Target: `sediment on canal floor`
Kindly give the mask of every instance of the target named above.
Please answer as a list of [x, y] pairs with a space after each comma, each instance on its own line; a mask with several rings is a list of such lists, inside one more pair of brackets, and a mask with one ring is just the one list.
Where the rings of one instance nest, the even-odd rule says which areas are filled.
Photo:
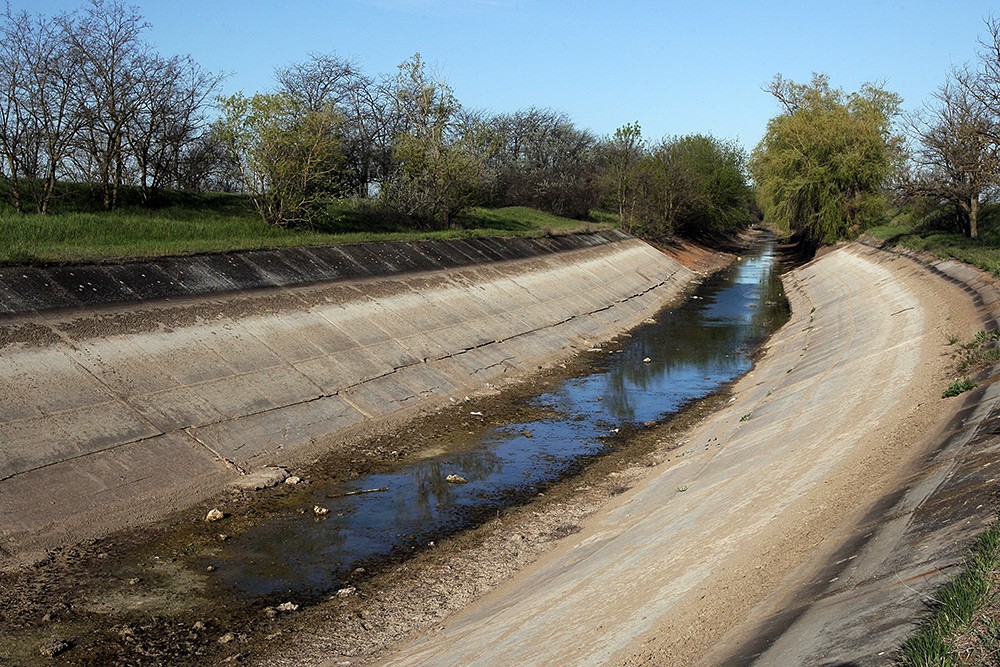
[[109, 266], [3, 269], [0, 282], [0, 492], [0, 558], [147, 522], [216, 493], [222, 486], [267, 465], [292, 465], [368, 428], [498, 386], [636, 326], [681, 293], [699, 275], [676, 258], [619, 232], [556, 238], [365, 245], [334, 250], [290, 250]]

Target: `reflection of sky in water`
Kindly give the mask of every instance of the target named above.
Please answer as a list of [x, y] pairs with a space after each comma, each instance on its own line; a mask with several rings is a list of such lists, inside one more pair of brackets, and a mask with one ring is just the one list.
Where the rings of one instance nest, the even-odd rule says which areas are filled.
[[[536, 397], [533, 402], [555, 408], [564, 418], [512, 425], [490, 431], [466, 451], [444, 455], [385, 474], [371, 475], [342, 488], [317, 488], [312, 501], [330, 509], [330, 515], [319, 520], [310, 512], [273, 519], [227, 544], [226, 564], [218, 571], [226, 581], [251, 594], [322, 593], [335, 588], [354, 567], [374, 559], [425, 545], [437, 535], [463, 528], [521, 497], [534, 495], [542, 485], [568, 472], [581, 458], [603, 451], [602, 438], [622, 425], [658, 420], [733, 380], [750, 368], [749, 350], [784, 321], [784, 301], [777, 276], [770, 271], [774, 256], [768, 249], [708, 278], [689, 301], [672, 311], [662, 313], [657, 324], [640, 327], [631, 338], [621, 337], [622, 351], [607, 354], [588, 376], [565, 381], [555, 390]], [[325, 495], [378, 487], [389, 491], [332, 499]], [[448, 474], [462, 475], [469, 483], [456, 485], [445, 482]]]

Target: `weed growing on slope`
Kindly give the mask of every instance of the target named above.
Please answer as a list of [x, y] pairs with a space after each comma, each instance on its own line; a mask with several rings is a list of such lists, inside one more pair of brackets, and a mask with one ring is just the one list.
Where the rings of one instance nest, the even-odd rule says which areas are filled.
[[1000, 635], [997, 631], [997, 584], [995, 571], [1000, 563], [1000, 521], [996, 521], [980, 536], [966, 561], [965, 568], [957, 577], [937, 591], [934, 597], [935, 602], [930, 615], [923, 622], [917, 632], [904, 642], [900, 650], [899, 663], [907, 667], [987, 664], [973, 657], [996, 656], [1000, 648]]
[[942, 398], [947, 398], [959, 395], [978, 386], [974, 380], [968, 377], [963, 378], [963, 379], [952, 382], [945, 390], [942, 394]]

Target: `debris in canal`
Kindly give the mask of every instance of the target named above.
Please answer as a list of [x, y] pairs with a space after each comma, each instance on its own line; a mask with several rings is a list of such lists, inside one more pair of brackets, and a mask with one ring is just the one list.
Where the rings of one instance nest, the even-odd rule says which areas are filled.
[[327, 494], [326, 498], [337, 498], [348, 497], [372, 493], [386, 492], [390, 489], [387, 487], [381, 487], [379, 488], [365, 489], [333, 494]]

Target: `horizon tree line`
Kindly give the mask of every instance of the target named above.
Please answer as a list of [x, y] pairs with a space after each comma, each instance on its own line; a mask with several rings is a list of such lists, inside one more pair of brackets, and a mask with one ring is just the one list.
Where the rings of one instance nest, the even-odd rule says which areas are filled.
[[276, 69], [273, 90], [220, 96], [224, 76], [203, 70], [190, 56], [164, 56], [144, 38], [149, 26], [137, 8], [121, 0], [87, 0], [79, 10], [52, 15], [5, 11], [0, 35], [0, 199], [17, 212], [47, 213], [62, 181], [92, 184], [104, 210], [117, 208], [126, 185], [138, 189], [143, 203], [154, 207], [163, 189], [245, 192], [264, 222], [281, 225], [311, 225], [322, 221], [330, 203], [348, 198], [376, 215], [394, 216], [414, 227], [449, 227], [469, 206], [525, 206], [584, 220], [598, 206], [618, 213], [626, 230], [650, 234], [693, 233], [748, 224], [754, 213], [744, 154], [734, 143], [699, 134], [648, 142], [635, 122], [605, 138], [577, 126], [566, 113], [537, 107], [498, 114], [464, 108], [449, 85], [431, 73], [418, 52], [390, 75], [369, 76], [356, 62], [333, 54], [316, 54]]

